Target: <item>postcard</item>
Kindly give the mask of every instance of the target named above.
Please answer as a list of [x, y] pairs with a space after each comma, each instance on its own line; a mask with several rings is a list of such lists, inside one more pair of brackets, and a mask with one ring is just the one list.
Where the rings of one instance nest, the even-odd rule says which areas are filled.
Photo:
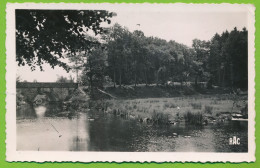
[[6, 70], [7, 95], [6, 100], [6, 144], [7, 148], [6, 161], [62, 162], [64, 161], [81, 162], [255, 162], [255, 65], [254, 61], [255, 6], [248, 4], [186, 4], [182, 3], [164, 4], [154, 4], [146, 3], [140, 4], [78, 3], [7, 3], [6, 46], [7, 51]]

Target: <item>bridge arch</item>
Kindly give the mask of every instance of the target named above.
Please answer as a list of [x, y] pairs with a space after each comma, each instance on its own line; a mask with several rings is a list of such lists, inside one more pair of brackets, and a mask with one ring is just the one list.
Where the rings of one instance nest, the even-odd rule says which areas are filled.
[[63, 101], [70, 95], [72, 91], [78, 88], [78, 83], [51, 83], [43, 82], [45, 83], [21, 82], [17, 82], [16, 87], [17, 85], [17, 93], [21, 95], [22, 98], [23, 96], [24, 101], [28, 103], [32, 103], [40, 104], [44, 102], [44, 101], [53, 102], [59, 102]]

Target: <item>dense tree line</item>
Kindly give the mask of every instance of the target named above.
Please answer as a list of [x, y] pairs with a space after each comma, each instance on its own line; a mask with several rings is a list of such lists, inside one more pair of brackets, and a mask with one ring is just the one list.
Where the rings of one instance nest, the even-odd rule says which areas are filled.
[[221, 35], [217, 34], [213, 37], [210, 43], [209, 50], [210, 51], [208, 61], [209, 70], [208, 70], [211, 75], [211, 82], [216, 85], [223, 86], [227, 86], [243, 88], [247, 88], [248, 84], [248, 32], [244, 27], [242, 31], [237, 30], [237, 28], [233, 28], [235, 29], [230, 32], [223, 32]]
[[109, 31], [111, 32], [107, 34], [108, 38], [107, 43], [105, 44], [107, 51], [107, 60], [108, 64], [107, 68], [108, 76], [111, 77], [112, 81], [120, 86], [123, 84], [125, 85], [129, 85], [133, 84], [135, 86], [138, 84], [144, 83], [147, 85], [155, 83], [158, 84], [164, 84], [168, 81], [186, 81], [189, 75], [188, 71], [193, 51], [184, 45], [177, 43], [173, 41], [168, 42], [165, 40], [153, 37], [145, 37], [143, 32], [137, 30], [132, 33], [125, 28], [121, 27], [121, 26], [117, 24]]
[[114, 26], [106, 30], [102, 37], [102, 45], [88, 54], [88, 60], [85, 66], [82, 76], [83, 81], [91, 86], [103, 87], [104, 82], [110, 81], [115, 86], [127, 85], [150, 84], [166, 84], [170, 82], [179, 82], [182, 84], [187, 82], [192, 83], [197, 86], [198, 82], [207, 82], [209, 87], [215, 86], [247, 88], [247, 60], [248, 56], [247, 47], [247, 31], [244, 27], [243, 31], [239, 31], [235, 28], [230, 32], [226, 31], [220, 35], [216, 33], [210, 41], [203, 41], [196, 39], [193, 40], [192, 48], [173, 41], [168, 41], [154, 37], [146, 37], [143, 32], [136, 30], [132, 32], [116, 23]]
[[[226, 31], [221, 34], [215, 34], [210, 41], [203, 41], [195, 38], [191, 47], [186, 46], [173, 41], [168, 41], [155, 37], [146, 37], [142, 31], [136, 30], [132, 32], [118, 24], [106, 29], [99, 25], [102, 23], [110, 23], [110, 19], [115, 14], [107, 11], [99, 10], [89, 10], [85, 11], [81, 10], [26, 10], [16, 10], [16, 59], [19, 66], [29, 65], [33, 71], [38, 66], [42, 70], [43, 63], [48, 63], [52, 67], [59, 66], [68, 71], [72, 69], [77, 73], [77, 82], [81, 81], [83, 85], [87, 85], [91, 88], [97, 87], [102, 88], [105, 83], [110, 83], [115, 86], [144, 84], [148, 85], [153, 84], [168, 84], [172, 82], [178, 82], [182, 84], [192, 82], [195, 86], [200, 82], [207, 82], [209, 87], [213, 86], [247, 88], [248, 76], [247, 64], [248, 54], [247, 48], [248, 42], [247, 31], [245, 28], [241, 31], [234, 28], [231, 32]], [[93, 37], [89, 36], [89, 31], [99, 37]], [[72, 64], [70, 67], [67, 63], [66, 59], [70, 60]]]

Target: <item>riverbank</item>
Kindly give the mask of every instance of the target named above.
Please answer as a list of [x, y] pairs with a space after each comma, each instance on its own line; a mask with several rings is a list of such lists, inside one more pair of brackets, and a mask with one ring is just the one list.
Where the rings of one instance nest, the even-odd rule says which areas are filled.
[[129, 119], [134, 119], [143, 122], [162, 124], [175, 124], [181, 121], [191, 122], [193, 124], [201, 125], [220, 121], [231, 120], [232, 114], [237, 113], [242, 113], [243, 108], [247, 106], [247, 96], [240, 96], [239, 99], [235, 99], [233, 94], [220, 94], [210, 95], [198, 95], [186, 96], [167, 98], [151, 98], [129, 99], [108, 99], [101, 101], [96, 101], [91, 103], [92, 109], [103, 111], [105, 113], [113, 114], [116, 116]]
[[[107, 98], [129, 99], [148, 98], [162, 98], [179, 97], [183, 96], [200, 95], [202, 94], [205, 95], [227, 94], [234, 93], [234, 89], [228, 88], [217, 87], [209, 89], [205, 86], [199, 86], [195, 87], [194, 85], [185, 85], [181, 86], [180, 84], [178, 85], [159, 85], [157, 86], [156, 84], [150, 85], [140, 84], [135, 87], [134, 85], [125, 85], [113, 87], [114, 86], [107, 86], [102, 90], [103, 91], [97, 90], [95, 94], [97, 94], [101, 97], [106, 99]], [[243, 94], [247, 94], [247, 92], [245, 92], [239, 91]], [[104, 92], [108, 93], [109, 94], [104, 94]]]

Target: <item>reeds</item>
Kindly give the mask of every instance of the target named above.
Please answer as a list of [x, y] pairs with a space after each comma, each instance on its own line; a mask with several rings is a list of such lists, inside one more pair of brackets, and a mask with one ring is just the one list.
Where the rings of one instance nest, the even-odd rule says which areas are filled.
[[212, 114], [213, 108], [212, 106], [205, 106], [204, 112], [208, 114]]
[[167, 124], [169, 121], [169, 115], [162, 112], [158, 112], [154, 111], [153, 112], [151, 116], [151, 119], [154, 124]]
[[201, 112], [191, 113], [193, 112], [187, 111], [184, 115], [185, 122], [193, 125], [202, 125], [203, 123], [203, 116]]
[[200, 103], [191, 103], [192, 108], [195, 109], [201, 109], [202, 108], [202, 104]]

